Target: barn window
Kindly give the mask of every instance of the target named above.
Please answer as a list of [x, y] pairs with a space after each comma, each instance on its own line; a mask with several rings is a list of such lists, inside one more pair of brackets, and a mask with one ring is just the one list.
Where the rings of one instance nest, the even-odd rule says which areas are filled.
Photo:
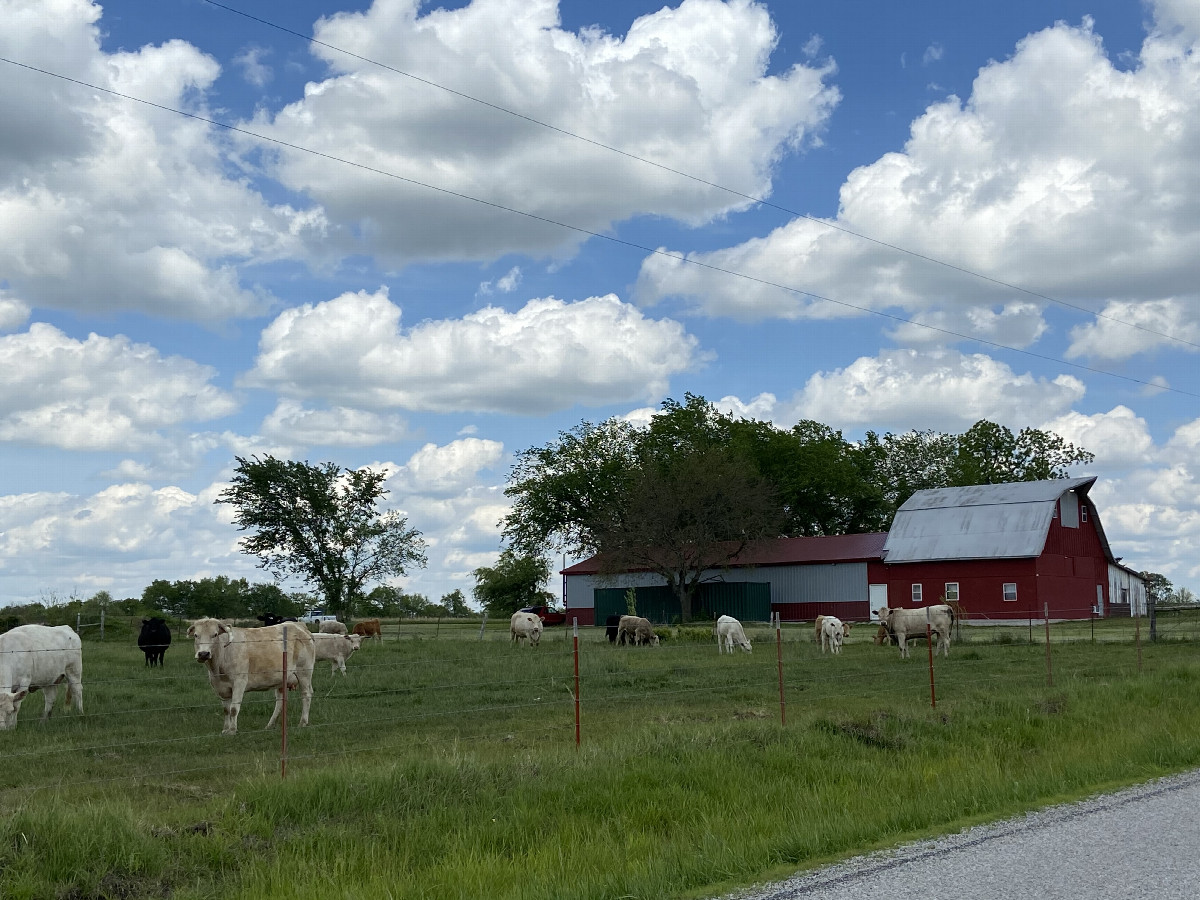
[[912, 601], [915, 603], [922, 603], [922, 584], [912, 584]]
[[1120, 588], [1121, 596], [1121, 603], [1127, 605], [1129, 604], [1129, 589], [1124, 587]]
[[1087, 504], [1081, 504], [1080, 512], [1081, 514], [1081, 520], [1085, 523], [1088, 519]]
[[959, 599], [959, 583], [945, 583], [945, 591], [944, 595], [946, 602], [957, 602]]
[[1015, 602], [1017, 599], [1017, 587], [1016, 583], [1003, 583], [1003, 599], [1007, 602]]

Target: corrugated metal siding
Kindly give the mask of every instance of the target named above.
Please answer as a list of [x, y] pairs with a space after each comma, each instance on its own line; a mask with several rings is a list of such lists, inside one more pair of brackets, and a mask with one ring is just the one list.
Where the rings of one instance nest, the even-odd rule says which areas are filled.
[[1108, 565], [1109, 601], [1114, 610], [1120, 608], [1132, 616], [1147, 614], [1147, 601], [1145, 583], [1139, 576], [1133, 574], [1118, 566]]

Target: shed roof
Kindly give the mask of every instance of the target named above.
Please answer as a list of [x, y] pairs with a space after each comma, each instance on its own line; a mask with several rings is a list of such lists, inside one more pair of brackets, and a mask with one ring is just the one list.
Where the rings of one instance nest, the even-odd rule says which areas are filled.
[[[1069, 491], [1077, 492], [1083, 502], [1096, 477], [1085, 477], [925, 490], [916, 493], [898, 509], [884, 547], [884, 561], [890, 563], [963, 559], [1018, 558], [1037, 557], [1042, 553], [1058, 499]], [[1112, 561], [1112, 555], [1098, 520], [1093, 520], [1107, 557]]]
[[[729, 565], [730, 568], [840, 562], [857, 562], [880, 559], [887, 533], [874, 533], [810, 537], [785, 538], [753, 544]], [[571, 576], [599, 574], [602, 570], [604, 559], [602, 553], [561, 570], [560, 574]]]

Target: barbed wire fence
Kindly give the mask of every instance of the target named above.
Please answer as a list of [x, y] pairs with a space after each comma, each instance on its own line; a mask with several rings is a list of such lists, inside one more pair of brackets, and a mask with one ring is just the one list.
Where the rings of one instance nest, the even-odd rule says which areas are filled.
[[[1066, 617], [1052, 618], [1047, 609], [1041, 621], [971, 622], [954, 645], [958, 651], [946, 684], [948, 660], [934, 655], [936, 641], [919, 634], [908, 639], [928, 649], [900, 665], [896, 646], [876, 647], [857, 637], [851, 652], [876, 654], [868, 666], [840, 672], [834, 657], [815, 654], [812, 625], [748, 624], [757, 652], [719, 660], [698, 656], [700, 626], [670, 629], [672, 639], [655, 648], [610, 648], [599, 634], [603, 626], [582, 626], [589, 639], [581, 641], [577, 623], [558, 631], [548, 630], [536, 648], [518, 647], [483, 668], [472, 641], [509, 642], [509, 634], [493, 628], [476, 636], [476, 624], [434, 624], [432, 632], [416, 629], [390, 643], [416, 647], [454, 642], [463, 652], [384, 659], [359, 651], [350, 667], [359, 680], [334, 676], [314, 688], [313, 710], [346, 701], [379, 707], [378, 714], [337, 715], [309, 725], [308, 734], [354, 735], [355, 744], [289, 747], [284, 729], [266, 732], [248, 727], [235, 738], [218, 736], [212, 716], [221, 704], [211, 693], [189, 702], [171, 702], [182, 682], [194, 687], [200, 676], [189, 658], [187, 669], [84, 680], [89, 694], [142, 698], [125, 707], [108, 705], [100, 712], [54, 716], [45, 729], [25, 718], [17, 735], [36, 735], [25, 748], [1, 731], [6, 756], [19, 771], [23, 763], [63, 759], [62, 772], [89, 768], [99, 760], [186, 753], [232, 755], [227, 763], [211, 760], [199, 765], [62, 778], [43, 784], [0, 784], [2, 793], [35, 791], [76, 785], [182, 777], [223, 770], [246, 771], [246, 749], [258, 760], [251, 769], [288, 776], [288, 764], [311, 765], [389, 752], [397, 747], [396, 728], [406, 728], [403, 744], [436, 746], [444, 737], [420, 734], [422, 726], [455, 727], [455, 743], [573, 743], [578, 748], [597, 738], [588, 721], [628, 710], [635, 719], [640, 705], [674, 728], [662, 708], [719, 695], [735, 697], [742, 704], [735, 715], [757, 720], [776, 718], [767, 711], [777, 698], [779, 727], [788, 728], [788, 706], [835, 705], [867, 688], [874, 697], [912, 703], [920, 688], [916, 673], [929, 672], [927, 703], [935, 708], [944, 690], [951, 696], [998, 683], [985, 648], [1010, 644], [1045, 645], [1045, 673], [1033, 667], [1005, 675], [1006, 682], [1053, 687], [1056, 674], [1064, 678], [1132, 677], [1143, 669], [1142, 643], [1147, 637], [1140, 621]], [[1159, 610], [1158, 642], [1175, 643], [1200, 641], [1200, 609]], [[1097, 651], [1056, 672], [1054, 646], [1096, 644]], [[130, 735], [151, 720], [176, 723], [167, 737]], [[551, 682], [530, 691], [528, 659], [538, 659], [541, 673], [554, 672]], [[251, 711], [276, 701], [271, 692], [246, 695], [243, 706]], [[1134, 650], [1137, 661], [1108, 654], [1110, 644]], [[460, 702], [463, 695], [481, 698], [474, 705]], [[85, 759], [89, 766], [71, 767], [70, 759]], [[878, 623], [854, 623], [872, 633]], [[182, 644], [190, 658], [191, 641]]]

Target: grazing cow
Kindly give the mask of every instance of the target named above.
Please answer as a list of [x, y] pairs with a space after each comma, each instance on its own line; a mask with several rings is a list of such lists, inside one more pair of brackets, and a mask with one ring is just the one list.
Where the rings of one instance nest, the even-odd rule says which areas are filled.
[[876, 646], [891, 645], [893, 638], [886, 625], [880, 624], [873, 640]]
[[825, 653], [827, 648], [834, 654], [840, 654], [845, 634], [845, 627], [841, 620], [833, 616], [823, 616], [821, 638], [821, 653]]
[[364, 639], [373, 637], [382, 642], [381, 624], [379, 619], [375, 618], [360, 621], [353, 626], [352, 633], [363, 636]]
[[621, 615], [611, 615], [606, 618], [606, 637], [610, 643], [615, 643], [618, 636], [618, 629]]
[[319, 633], [326, 634], [347, 635], [347, 628], [344, 623], [337, 621], [322, 621], [319, 626]]
[[628, 642], [636, 646], [643, 645], [657, 646], [660, 642], [659, 638], [654, 632], [653, 627], [649, 620], [643, 617], [625, 615], [620, 617], [618, 624], [618, 633], [616, 643], [621, 646]]
[[273, 613], [264, 613], [255, 617], [266, 627], [280, 624], [284, 622], [298, 622], [297, 618], [293, 616], [283, 616]]
[[525, 639], [530, 647], [538, 646], [542, 631], [542, 620], [536, 614], [521, 612], [516, 612], [510, 618], [510, 639], [512, 643], [519, 645]]
[[137, 642], [139, 647], [145, 655], [145, 666], [163, 666], [165, 652], [171, 644], [172, 637], [170, 628], [162, 617], [152, 617], [142, 619], [142, 626]]
[[733, 617], [726, 615], [722, 615], [717, 619], [716, 626], [719, 652], [726, 652], [733, 653], [735, 644], [740, 647], [746, 652], [752, 652], [752, 646], [745, 634], [740, 621]]
[[[818, 644], [822, 644], [823, 623], [826, 618], [836, 618], [823, 615], [818, 615], [814, 621], [814, 639]], [[844, 636], [848, 636], [852, 629], [852, 623], [846, 622], [842, 622]]]
[[60, 683], [67, 681], [67, 701], [83, 714], [81, 640], [69, 626], [22, 625], [12, 629], [0, 636], [0, 729], [15, 729], [21, 703], [28, 694], [41, 689], [45, 695], [42, 722], [51, 715]]
[[336, 671], [340, 670], [342, 674], [346, 675], [345, 661], [360, 647], [364, 637], [360, 635], [349, 635], [324, 632], [312, 634], [316, 661], [325, 660], [331, 661], [331, 675]]
[[[210, 683], [224, 705], [224, 725], [222, 734], [236, 734], [238, 716], [245, 691], [275, 690], [275, 707], [266, 727], [271, 729], [280, 714], [286, 688], [299, 687], [302, 704], [300, 726], [307, 726], [313, 690], [311, 681], [315, 657], [313, 636], [304, 625], [285, 623], [257, 628], [237, 628], [211, 618], [203, 618], [191, 623], [186, 634], [195, 640], [195, 660], [205, 665]], [[285, 633], [287, 640], [287, 679], [283, 677], [282, 659]]]
[[909, 609], [881, 607], [876, 612], [880, 621], [895, 638], [899, 645], [902, 658], [908, 658], [907, 639], [908, 635], [924, 635], [927, 622], [938, 643], [938, 648], [947, 656], [954, 619], [953, 610], [944, 603], [923, 608]]

